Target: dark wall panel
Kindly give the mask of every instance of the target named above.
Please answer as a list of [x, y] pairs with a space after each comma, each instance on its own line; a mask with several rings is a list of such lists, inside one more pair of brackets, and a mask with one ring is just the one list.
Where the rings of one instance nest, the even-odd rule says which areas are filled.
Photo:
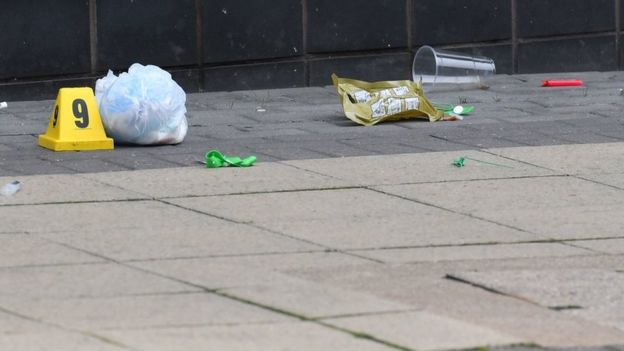
[[22, 1], [4, 1], [0, 10], [0, 65], [0, 79], [5, 78], [43, 76], [55, 76], [67, 74], [90, 72], [89, 15], [88, 1], [80, 1], [24, 0]]
[[152, 64], [163, 66], [177, 66], [197, 63], [195, 0], [158, 1], [144, 0], [97, 0], [98, 69], [103, 70], [111, 68], [118, 68], [125, 69], [133, 63]]
[[619, 15], [620, 24], [620, 28], [621, 30], [624, 29], [624, 1], [622, 0], [617, 0], [615, 1], [619, 4], [620, 10], [618, 15]]
[[260, 1], [238, 0], [213, 0], [203, 2], [204, 62], [217, 62], [240, 61], [244, 60], [287, 57], [303, 55], [302, 34], [302, 13], [301, 0], [282, 0]]
[[432, 0], [413, 0], [413, 31], [412, 40], [414, 45], [426, 44], [431, 45], [498, 40], [511, 38], [511, 5], [509, 0], [454, 0], [450, 1]]
[[367, 56], [335, 58], [313, 60], [309, 62], [310, 78], [310, 85], [315, 86], [332, 84], [331, 78], [331, 74], [335, 73], [339, 76], [343, 77], [369, 81], [388, 80], [407, 80], [411, 79], [411, 55], [405, 53], [400, 54]]
[[252, 64], [210, 68], [204, 70], [204, 90], [209, 91], [251, 90], [256, 89], [300, 87], [305, 86], [304, 75], [304, 66], [303, 62], [284, 62], [280, 63]]
[[613, 31], [615, 27], [615, 0], [610, 0], [518, 0], [518, 32], [520, 37], [534, 37], [554, 35], [598, 32], [603, 31]]
[[200, 78], [199, 69], [178, 69], [174, 70], [168, 70], [171, 75], [173, 80], [179, 85], [183, 88], [186, 93], [194, 93], [199, 91], [199, 82]]
[[[132, 63], [155, 64], [169, 71], [186, 91], [251, 89], [327, 85], [332, 73], [363, 80], [395, 80], [411, 78], [411, 63], [415, 52], [422, 44], [488, 57], [495, 60], [498, 74], [612, 70], [624, 67], [624, 0], [283, 0], [261, 1], [237, 0], [78, 0], [69, 1], [23, 0], [6, 2], [0, 13], [0, 95], [4, 99], [54, 98], [58, 87], [90, 83], [105, 75], [107, 69], [126, 70]], [[620, 23], [620, 31], [616, 34], [616, 23]], [[512, 25], [512, 13], [517, 16]]]
[[[16, 101], [25, 100], [23, 101], [37, 100], [56, 99], [59, 88], [74, 87], [93, 87], [95, 83], [95, 79], [89, 78], [69, 78], [67, 79], [61, 79], [27, 82], [19, 82], [4, 84], [0, 84], [0, 98], [4, 101]], [[42, 132], [44, 132], [46, 126], [42, 124]], [[52, 105], [49, 107], [52, 109]]]
[[600, 71], [613, 70], [617, 68], [616, 55], [614, 40], [614, 36], [606, 36], [604, 37], [593, 37], [578, 39], [570, 39], [546, 41], [522, 44], [519, 47], [518, 69], [520, 73], [564, 72], [585, 71]]
[[308, 0], [307, 14], [308, 18], [308, 52], [352, 51], [357, 50], [399, 48], [407, 46], [406, 9], [406, 0]]

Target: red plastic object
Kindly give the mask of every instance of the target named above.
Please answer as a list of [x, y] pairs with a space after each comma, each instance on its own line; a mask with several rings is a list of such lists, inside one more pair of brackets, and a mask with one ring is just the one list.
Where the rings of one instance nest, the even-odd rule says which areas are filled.
[[579, 86], [583, 86], [583, 81], [574, 79], [572, 80], [544, 80], [542, 86], [545, 87], [568, 87]]

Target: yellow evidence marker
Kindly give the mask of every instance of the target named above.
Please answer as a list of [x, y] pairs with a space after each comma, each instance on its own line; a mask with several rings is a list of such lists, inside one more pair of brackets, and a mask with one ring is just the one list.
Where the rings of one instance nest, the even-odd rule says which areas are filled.
[[52, 114], [49, 121], [47, 132], [39, 136], [38, 141], [40, 146], [55, 151], [109, 150], [114, 148], [114, 140], [107, 137], [101, 120], [93, 91], [89, 86], [81, 88], [60, 88]]

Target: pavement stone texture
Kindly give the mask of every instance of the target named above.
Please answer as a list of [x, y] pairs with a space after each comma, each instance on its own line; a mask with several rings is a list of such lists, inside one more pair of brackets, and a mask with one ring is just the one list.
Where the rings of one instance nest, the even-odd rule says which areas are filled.
[[[38, 147], [35, 138], [46, 127], [52, 102], [9, 102], [9, 108], [0, 112], [0, 185], [18, 179], [24, 186], [17, 194], [0, 200], [0, 350], [481, 350], [504, 351], [579, 350], [624, 351], [624, 155], [624, 97], [620, 95], [624, 72], [575, 73], [587, 83], [585, 88], [561, 89], [538, 88], [545, 75], [498, 76], [489, 90], [437, 93], [431, 99], [452, 102], [464, 100], [476, 106], [476, 113], [459, 122], [406, 121], [369, 127], [355, 126], [343, 116], [331, 87], [199, 94], [188, 95], [190, 129], [187, 141], [177, 146], [145, 147], [121, 146], [112, 151], [55, 153]], [[251, 168], [206, 169], [198, 162], [210, 148], [232, 155], [258, 154], [260, 161]], [[469, 156], [463, 169], [451, 165], [458, 156]]]

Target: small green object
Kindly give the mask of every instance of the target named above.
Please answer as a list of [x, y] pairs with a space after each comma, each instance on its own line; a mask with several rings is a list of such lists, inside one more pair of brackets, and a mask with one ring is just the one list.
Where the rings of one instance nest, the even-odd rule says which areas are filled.
[[464, 157], [459, 157], [458, 159], [454, 160], [453, 165], [454, 165], [459, 168], [463, 167], [465, 166], [465, 162], [466, 158]]
[[460, 115], [467, 115], [473, 112], [475, 108], [473, 107], [475, 106], [467, 105], [458, 105], [454, 107], [453, 112]]
[[442, 111], [446, 114], [450, 114], [452, 113], [460, 115], [467, 115], [472, 113], [475, 109], [475, 107], [471, 105], [455, 105], [457, 106], [450, 104], [438, 103], [432, 102], [433, 106], [437, 109]]
[[454, 105], [450, 104], [446, 104], [442, 103], [432, 102], [432, 105], [437, 109], [446, 112], [452, 112], [454, 108]]
[[472, 158], [466, 156], [462, 156], [457, 159], [453, 161], [453, 165], [459, 168], [463, 167], [465, 166], [465, 162], [466, 160], [470, 160], [481, 163], [501, 167], [508, 168], [512, 168], [513, 170], [513, 167], [506, 165], [491, 162], [483, 161], [478, 159]]
[[257, 159], [256, 156], [250, 156], [244, 159], [237, 156], [226, 156], [217, 150], [212, 150], [207, 152], [205, 156], [205, 163], [207, 168], [218, 168], [226, 166], [243, 167], [248, 167], [253, 165]]

